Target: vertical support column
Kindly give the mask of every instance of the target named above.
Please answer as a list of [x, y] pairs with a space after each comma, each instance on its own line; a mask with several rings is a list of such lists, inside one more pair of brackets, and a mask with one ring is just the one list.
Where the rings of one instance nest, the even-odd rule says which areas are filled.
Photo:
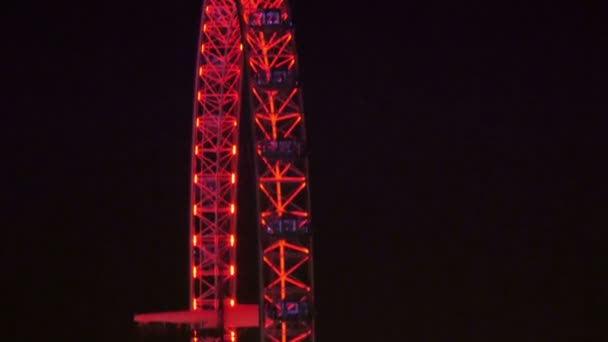
[[207, 310], [216, 312], [219, 328], [212, 331], [195, 328], [193, 332], [193, 341], [236, 340], [236, 329], [224, 325], [224, 310], [226, 306], [234, 306], [236, 297], [236, 193], [238, 150], [238, 120], [240, 112], [240, 94], [242, 75], [242, 52], [240, 24], [236, 3], [232, 0], [205, 0], [202, 10], [195, 83], [193, 151], [191, 238], [191, 310]]

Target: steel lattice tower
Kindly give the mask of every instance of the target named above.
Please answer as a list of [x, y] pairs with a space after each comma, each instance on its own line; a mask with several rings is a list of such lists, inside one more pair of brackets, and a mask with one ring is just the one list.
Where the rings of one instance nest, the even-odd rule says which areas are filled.
[[[191, 325], [193, 333], [192, 341], [237, 341], [239, 327], [260, 327], [261, 341], [314, 341], [312, 237], [311, 230], [309, 184], [303, 107], [291, 10], [287, 2], [282, 0], [203, 0], [196, 70], [193, 133], [193, 148], [190, 237], [191, 263], [190, 311], [135, 315], [135, 320], [140, 323], [161, 322]], [[260, 291], [258, 304], [236, 304], [237, 273], [236, 264], [236, 223], [239, 145], [239, 128], [243, 89], [249, 92], [252, 129], [256, 147], [255, 172], [257, 191], [257, 206], [258, 254]]]

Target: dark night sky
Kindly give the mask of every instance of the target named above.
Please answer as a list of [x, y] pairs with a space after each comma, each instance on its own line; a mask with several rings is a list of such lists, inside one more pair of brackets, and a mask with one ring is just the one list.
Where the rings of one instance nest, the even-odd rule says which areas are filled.
[[[596, 313], [605, 311], [607, 295], [605, 244], [599, 237], [598, 223], [606, 198], [602, 183], [594, 179], [606, 149], [599, 118], [607, 87], [598, 74], [600, 59], [595, 40], [607, 38], [594, 1], [570, 7], [553, 2], [510, 2], [502, 7], [466, 5], [461, 2], [400, 1], [400, 10], [383, 1], [364, 6], [351, 2], [296, 1], [295, 18], [310, 141], [313, 212], [316, 225], [316, 281], [319, 341], [606, 341], [608, 335]], [[191, 115], [194, 67], [200, 3], [193, 1], [82, 2], [10, 3], [5, 10], [3, 79], [11, 88], [1, 120], [7, 142], [9, 185], [4, 192], [9, 204], [6, 217], [9, 280], [17, 281], [17, 341], [30, 341], [33, 334], [57, 335], [69, 340], [129, 341], [132, 313], [186, 308], [188, 299], [187, 236]], [[254, 301], [253, 271], [241, 266], [240, 301]], [[245, 231], [240, 239], [239, 262], [252, 266], [253, 247], [243, 242], [254, 237]], [[35, 329], [26, 328], [30, 319], [36, 319]]]

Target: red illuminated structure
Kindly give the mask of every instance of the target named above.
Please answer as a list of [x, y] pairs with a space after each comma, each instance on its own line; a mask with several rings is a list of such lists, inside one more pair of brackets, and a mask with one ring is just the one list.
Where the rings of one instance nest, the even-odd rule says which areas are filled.
[[[191, 297], [188, 311], [136, 315], [135, 320], [140, 323], [162, 322], [191, 325], [193, 333], [192, 341], [238, 341], [237, 329], [243, 327], [260, 327], [260, 341], [277, 341], [281, 342], [314, 341], [312, 242], [308, 174], [301, 89], [298, 80], [297, 56], [290, 7], [283, 0], [204, 0], [198, 50], [194, 112], [191, 234]], [[235, 246], [238, 241], [236, 225], [239, 143], [239, 119], [243, 87], [249, 91], [251, 115], [256, 149], [255, 165], [258, 215], [258, 233], [260, 294], [258, 304], [236, 304], [237, 271]]]

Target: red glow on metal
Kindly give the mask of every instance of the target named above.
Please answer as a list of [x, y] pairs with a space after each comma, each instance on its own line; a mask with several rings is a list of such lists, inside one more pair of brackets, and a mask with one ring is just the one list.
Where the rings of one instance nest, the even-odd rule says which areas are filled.
[[[201, 24], [196, 80], [195, 84], [197, 97], [194, 106], [194, 119], [196, 123], [193, 134], [194, 139], [193, 174], [197, 180], [192, 186], [192, 199], [194, 206], [191, 228], [191, 232], [198, 243], [192, 247], [193, 281], [191, 287], [191, 295], [194, 299], [190, 309], [212, 312], [218, 322], [224, 322], [225, 334], [229, 334], [230, 328], [221, 308], [220, 302], [233, 303], [236, 296], [236, 277], [233, 276], [236, 262], [236, 249], [226, 243], [226, 237], [236, 235], [236, 214], [235, 216], [236, 190], [232, 177], [237, 171], [236, 149], [238, 144], [238, 132], [236, 125], [240, 111], [240, 91], [243, 57], [243, 53], [239, 47], [241, 43], [241, 35], [237, 5], [233, 0], [206, 0]], [[202, 342], [212, 341], [199, 334]]]
[[[313, 303], [313, 274], [311, 249], [313, 241], [309, 238], [302, 239], [262, 239], [259, 247], [263, 254], [262, 266], [263, 292], [260, 297], [265, 301], [260, 305], [274, 305], [282, 301]], [[307, 225], [310, 218], [310, 206], [308, 188], [308, 170], [305, 158], [290, 163], [268, 159], [258, 151], [258, 196], [261, 224], [264, 226], [266, 217], [301, 217]], [[297, 82], [286, 86], [281, 89], [266, 89], [257, 87], [255, 83], [250, 81], [256, 141], [287, 139], [305, 142], [304, 112], [302, 103], [302, 93]], [[297, 75], [297, 54], [293, 31], [289, 29], [261, 31], [247, 24], [246, 35], [246, 63], [249, 67], [249, 76], [253, 77], [256, 73], [282, 69]], [[264, 314], [259, 325], [264, 328], [263, 337], [271, 341], [291, 342], [298, 341], [314, 341], [314, 321], [287, 321], [273, 320]], [[250, 15], [266, 9], [280, 10], [282, 20], [290, 20], [291, 12], [286, 1], [264, 0], [241, 0], [243, 11], [243, 21], [248, 24]]]
[[[245, 75], [251, 101], [250, 114], [253, 119], [254, 143], [276, 145], [281, 141], [295, 142], [299, 148], [306, 143], [302, 91], [297, 81], [298, 65], [294, 33], [290, 23], [292, 12], [285, 0], [204, 0], [197, 52], [193, 132], [191, 205], [192, 211], [190, 228], [191, 244], [190, 311], [136, 315], [135, 320], [142, 323], [159, 322], [192, 324], [192, 342], [218, 341], [216, 337], [206, 337], [200, 327], [220, 329], [222, 341], [237, 341], [239, 327], [260, 327], [262, 341], [284, 342], [315, 341], [314, 316], [284, 320], [267, 312], [266, 307], [293, 312], [298, 310], [298, 303], [305, 303], [312, 309], [314, 297], [312, 239], [308, 233], [302, 236], [266, 235], [271, 220], [297, 220], [298, 228], [310, 225], [310, 212], [308, 164], [303, 154], [295, 158], [271, 157], [259, 148], [255, 154], [259, 224], [246, 223], [245, 228], [257, 227], [264, 236], [258, 242], [261, 289], [259, 305], [244, 305], [236, 303], [236, 221], [238, 164], [239, 134], [237, 129], [241, 105], [241, 84]], [[271, 82], [276, 72], [282, 73], [280, 85], [260, 86], [261, 82]], [[258, 28], [249, 18], [261, 18], [268, 27]]]
[[[202, 308], [194, 310], [140, 314], [135, 315], [134, 321], [142, 324], [157, 323], [189, 324], [196, 325], [201, 323], [210, 328], [217, 328], [221, 321], [218, 319], [217, 312], [213, 310], [206, 310]], [[255, 304], [239, 304], [232, 306], [226, 306], [223, 319], [225, 325], [235, 328], [244, 327], [257, 327], [259, 316], [258, 318], [259, 307]], [[194, 329], [193, 336], [197, 336], [202, 341], [206, 341], [204, 336]], [[236, 329], [228, 328], [226, 332]]]

